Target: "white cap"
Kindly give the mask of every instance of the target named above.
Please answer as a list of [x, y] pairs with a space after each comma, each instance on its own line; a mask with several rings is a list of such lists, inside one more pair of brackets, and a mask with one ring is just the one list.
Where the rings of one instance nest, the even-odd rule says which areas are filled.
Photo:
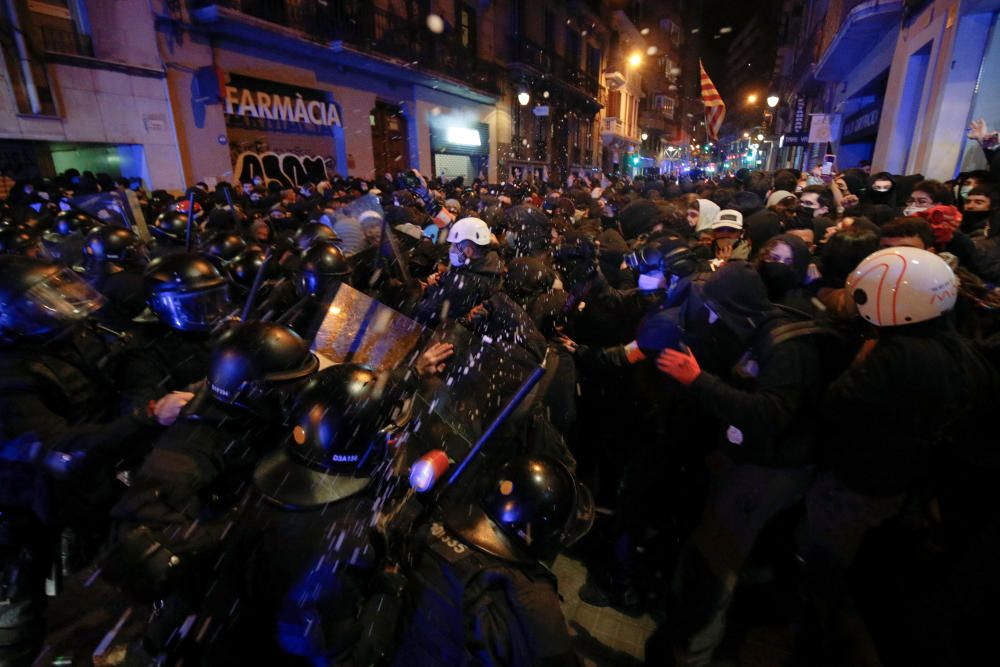
[[787, 198], [796, 198], [795, 194], [786, 190], [776, 190], [769, 195], [766, 202], [766, 207], [770, 208]]
[[711, 225], [712, 230], [725, 228], [739, 230], [743, 229], [743, 215], [738, 211], [730, 209], [724, 209], [717, 214]]
[[456, 243], [467, 240], [481, 246], [486, 246], [490, 244], [492, 236], [488, 226], [483, 220], [473, 217], [468, 217], [457, 221], [452, 225], [447, 238], [448, 243]]

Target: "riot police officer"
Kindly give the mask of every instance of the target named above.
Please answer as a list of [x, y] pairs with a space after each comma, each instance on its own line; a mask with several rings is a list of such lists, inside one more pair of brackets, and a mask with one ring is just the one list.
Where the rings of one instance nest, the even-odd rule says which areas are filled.
[[70, 270], [29, 257], [0, 257], [0, 435], [6, 444], [0, 470], [4, 478], [0, 488], [0, 564], [3, 580], [3, 611], [0, 615], [0, 663], [13, 665], [30, 664], [44, 634], [45, 578], [52, 562], [53, 546], [62, 528], [71, 526], [79, 537], [78, 548], [83, 549], [100, 538], [103, 528], [102, 516], [114, 493], [114, 464], [145, 439], [140, 436], [159, 419], [169, 422], [177, 400], [161, 399], [122, 413], [114, 383], [117, 360], [112, 351], [85, 321], [102, 306], [103, 298]]
[[553, 559], [560, 549], [585, 535], [593, 520], [593, 503], [585, 486], [578, 484], [566, 466], [546, 457], [523, 456], [510, 460], [484, 485], [480, 503], [473, 505], [459, 504], [446, 508], [438, 521], [433, 522], [413, 556], [412, 566], [406, 569], [409, 589], [405, 629], [393, 665], [578, 665], [561, 610], [554, 575], [542, 564]]
[[[389, 405], [381, 396], [378, 374], [354, 363], [327, 367], [311, 379], [291, 409], [285, 445], [264, 457], [256, 467], [249, 501], [228, 542], [213, 595], [207, 601], [202, 615], [215, 620], [214, 640], [203, 649], [212, 665], [273, 664], [371, 664], [389, 649], [398, 614], [400, 578], [383, 572], [379, 552], [370, 540], [377, 513], [377, 474], [385, 460], [386, 440], [380, 431]], [[248, 644], [247, 636], [258, 640]]]
[[132, 485], [111, 512], [118, 524], [116, 546], [104, 563], [103, 575], [138, 597], [166, 600], [164, 613], [147, 632], [147, 642], [154, 652], [177, 650], [169, 641], [184, 618], [200, 605], [227, 523], [226, 519], [246, 491], [258, 461], [284, 438], [283, 418], [295, 389], [318, 369], [318, 361], [301, 338], [287, 328], [273, 323], [247, 322], [225, 332], [213, 346], [207, 385], [188, 405], [180, 419], [159, 438], [133, 477]]

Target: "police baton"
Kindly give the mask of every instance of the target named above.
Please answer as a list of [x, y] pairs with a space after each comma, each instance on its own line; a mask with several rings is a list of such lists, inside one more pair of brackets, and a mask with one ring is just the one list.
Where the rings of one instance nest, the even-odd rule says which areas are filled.
[[185, 248], [187, 252], [191, 252], [192, 240], [192, 222], [194, 218], [194, 207], [195, 193], [193, 189], [192, 189], [189, 197], [188, 216], [186, 232], [186, 246]]
[[240, 318], [242, 322], [246, 322], [251, 312], [256, 295], [263, 281], [264, 276], [269, 263], [273, 255], [273, 251], [269, 248], [258, 270]]
[[[521, 385], [516, 393], [478, 439], [472, 449], [456, 467], [449, 477], [443, 488], [435, 492], [411, 525], [416, 526], [425, 522], [435, 508], [440, 505], [447, 493], [455, 484], [473, 460], [483, 449], [497, 430], [513, 413], [534, 389], [546, 372], [546, 365], [544, 360]], [[412, 464], [409, 479], [411, 487], [419, 493], [433, 490], [440, 476], [447, 470], [448, 462], [447, 455], [441, 450], [432, 450]]]

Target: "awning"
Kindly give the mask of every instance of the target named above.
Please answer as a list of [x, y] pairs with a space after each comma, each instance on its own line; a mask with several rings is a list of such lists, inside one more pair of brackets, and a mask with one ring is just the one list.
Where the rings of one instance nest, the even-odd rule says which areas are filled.
[[815, 79], [822, 81], [844, 81], [850, 73], [882, 38], [892, 29], [899, 26], [904, 4], [903, 0], [870, 0], [856, 6], [849, 12], [833, 40], [818, 62], [814, 75]]

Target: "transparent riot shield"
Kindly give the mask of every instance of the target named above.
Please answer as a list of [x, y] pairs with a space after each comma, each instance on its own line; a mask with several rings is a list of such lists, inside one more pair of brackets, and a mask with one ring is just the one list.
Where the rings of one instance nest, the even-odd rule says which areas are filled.
[[[536, 360], [512, 347], [499, 344], [475, 335], [456, 322], [446, 322], [433, 332], [425, 348], [439, 342], [451, 343], [455, 349], [453, 356], [447, 361], [444, 373], [420, 384], [413, 398], [411, 416], [406, 430], [409, 450], [417, 455], [435, 448], [443, 449], [454, 461], [461, 461], [538, 365]], [[498, 435], [503, 436], [503, 428]]]
[[346, 284], [340, 284], [337, 289], [324, 303], [314, 326], [315, 335], [305, 337], [313, 339], [312, 349], [333, 363], [358, 363], [377, 371], [389, 371], [406, 365], [411, 362], [425, 329], [420, 324]]

